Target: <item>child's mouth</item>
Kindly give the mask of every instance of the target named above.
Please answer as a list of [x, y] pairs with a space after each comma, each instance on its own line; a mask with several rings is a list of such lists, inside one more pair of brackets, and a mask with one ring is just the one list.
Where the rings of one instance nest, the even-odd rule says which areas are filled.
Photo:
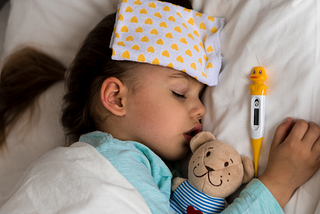
[[189, 142], [190, 142], [193, 137], [197, 134], [202, 131], [202, 124], [198, 123], [197, 125], [192, 128], [192, 129], [185, 133], [184, 134], [185, 139]]

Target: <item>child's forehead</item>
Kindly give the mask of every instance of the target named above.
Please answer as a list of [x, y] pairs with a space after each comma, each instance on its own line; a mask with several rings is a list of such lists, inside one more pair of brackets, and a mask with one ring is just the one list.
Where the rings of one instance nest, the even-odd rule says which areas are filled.
[[117, 60], [128, 60], [137, 62], [141, 62], [164, 66], [185, 72], [192, 77], [203, 83], [210, 85], [217, 85], [221, 64], [221, 56], [219, 34], [224, 24], [224, 19], [208, 16], [198, 12], [165, 2], [145, 0], [139, 2], [132, 0], [121, 1], [119, 6], [113, 35], [110, 43], [110, 47], [113, 51], [112, 59]]
[[203, 83], [199, 82], [194, 78], [193, 78], [189, 75], [186, 72], [177, 70], [172, 68], [159, 65], [154, 65], [146, 63], [139, 63], [138, 69], [141, 69], [147, 72], [146, 75], [151, 74], [148, 72], [152, 72], [162, 76], [168, 80], [184, 80], [192, 82], [195, 82], [199, 84], [204, 85]]

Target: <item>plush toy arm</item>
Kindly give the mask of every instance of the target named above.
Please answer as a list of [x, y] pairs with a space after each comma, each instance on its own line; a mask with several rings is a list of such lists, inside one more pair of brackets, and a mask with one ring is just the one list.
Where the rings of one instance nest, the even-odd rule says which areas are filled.
[[225, 199], [225, 207], [226, 209], [229, 205], [229, 204]]
[[179, 177], [177, 177], [172, 180], [172, 185], [171, 190], [174, 191], [177, 189], [180, 184], [187, 180], [187, 179]]

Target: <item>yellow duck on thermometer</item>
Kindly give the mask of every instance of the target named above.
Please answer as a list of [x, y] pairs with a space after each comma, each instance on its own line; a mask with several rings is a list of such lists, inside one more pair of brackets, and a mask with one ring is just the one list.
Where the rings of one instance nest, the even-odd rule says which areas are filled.
[[254, 83], [250, 86], [251, 94], [251, 118], [250, 122], [251, 126], [251, 138], [253, 150], [254, 159], [255, 177], [259, 176], [258, 175], [258, 170], [259, 156], [263, 138], [265, 122], [265, 98], [267, 86], [263, 83], [267, 78], [267, 76], [264, 67], [255, 67], [252, 71], [250, 78]]

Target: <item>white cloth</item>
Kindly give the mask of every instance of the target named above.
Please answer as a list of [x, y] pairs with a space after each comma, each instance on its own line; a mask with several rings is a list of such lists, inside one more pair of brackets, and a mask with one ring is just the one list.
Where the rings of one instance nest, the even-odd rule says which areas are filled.
[[46, 154], [37, 161], [29, 171], [25, 178], [17, 187], [17, 191], [0, 209], [0, 214], [29, 213], [63, 213], [67, 214], [76, 213], [108, 213], [112, 214], [117, 213], [126, 213], [151, 214], [149, 209], [143, 198], [140, 194], [112, 165], [109, 161], [105, 158], [93, 147], [86, 143], [77, 142], [70, 147], [59, 147]]
[[115, 30], [110, 43], [110, 47], [113, 51], [112, 59], [117, 60], [127, 60], [165, 66], [180, 70], [185, 72], [199, 81], [210, 86], [217, 85], [222, 59], [221, 55], [219, 35], [224, 25], [224, 19], [210, 16], [179, 6], [164, 2], [145, 0], [141, 1], [127, 0], [122, 2], [119, 6], [115, 26]]

